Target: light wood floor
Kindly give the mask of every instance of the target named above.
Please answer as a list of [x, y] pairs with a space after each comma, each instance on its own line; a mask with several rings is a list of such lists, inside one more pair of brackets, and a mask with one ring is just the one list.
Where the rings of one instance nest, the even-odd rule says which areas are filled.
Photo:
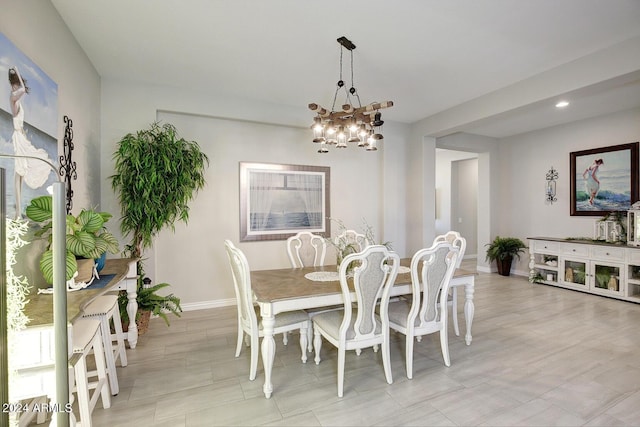
[[[141, 338], [136, 349], [128, 350], [129, 366], [118, 369], [121, 393], [114, 398], [110, 409], [96, 408], [93, 419], [96, 426], [199, 426], [228, 425], [319, 426], [355, 425], [514, 426], [521, 425], [544, 426], [591, 426], [640, 425], [640, 305], [542, 285], [532, 285], [524, 278], [479, 273], [476, 284], [473, 341], [469, 347], [464, 342], [464, 326], [459, 338], [450, 330], [451, 367], [444, 367], [437, 334], [427, 337], [415, 345], [414, 380], [406, 379], [404, 357], [404, 335], [392, 334], [391, 356], [394, 382], [390, 386], [385, 381], [380, 354], [366, 349], [359, 358], [352, 352], [347, 353], [344, 398], [338, 398], [336, 387], [336, 351], [329, 343], [322, 347], [322, 363], [315, 365], [310, 354], [307, 364], [301, 364], [298, 335], [292, 335], [286, 348], [278, 335], [273, 375], [274, 391], [271, 399], [264, 399], [261, 359], [256, 381], [248, 381], [249, 351], [245, 348], [239, 358], [234, 357], [236, 337], [236, 307], [187, 312], [180, 319], [174, 318], [168, 329], [160, 319], [152, 319], [149, 332]], [[232, 286], [221, 282], [215, 286]]]

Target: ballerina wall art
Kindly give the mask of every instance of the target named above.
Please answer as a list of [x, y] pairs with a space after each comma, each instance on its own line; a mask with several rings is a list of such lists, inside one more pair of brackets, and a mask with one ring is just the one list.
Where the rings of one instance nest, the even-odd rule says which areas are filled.
[[[58, 120], [57, 103], [57, 84], [50, 78], [3, 34], [0, 32], [0, 51], [4, 53], [0, 57], [0, 78], [4, 79], [0, 84], [0, 154], [14, 154], [41, 158], [56, 165], [58, 157], [57, 140], [57, 124]], [[57, 172], [46, 164], [36, 159], [14, 159], [0, 158], [0, 167], [5, 169], [6, 183], [7, 217], [20, 217], [31, 199], [47, 194], [47, 189], [57, 178]]]
[[571, 198], [570, 215], [575, 216], [602, 216], [611, 212], [626, 211], [639, 199], [638, 180], [639, 142], [585, 150], [570, 153], [570, 184]]

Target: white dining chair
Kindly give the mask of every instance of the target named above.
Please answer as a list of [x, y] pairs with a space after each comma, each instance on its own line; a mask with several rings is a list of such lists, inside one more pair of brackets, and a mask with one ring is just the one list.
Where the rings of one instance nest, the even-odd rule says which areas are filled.
[[[327, 244], [325, 238], [307, 231], [302, 231], [288, 238], [286, 246], [288, 255], [292, 268], [300, 268], [312, 266], [324, 266]], [[336, 309], [341, 307], [330, 306], [304, 310], [308, 313], [310, 320], [317, 314], [329, 310]], [[307, 343], [309, 352], [313, 351], [313, 327], [308, 329]], [[288, 345], [288, 332], [283, 332], [283, 344]]]
[[346, 229], [335, 238], [336, 245], [339, 245], [339, 242], [343, 242], [354, 245], [357, 252], [361, 251], [371, 244], [371, 242], [368, 242], [365, 235], [354, 230]]
[[[346, 351], [370, 347], [374, 347], [374, 352], [381, 345], [383, 363], [386, 380], [389, 384], [393, 382], [390, 361], [389, 336], [389, 328], [387, 311], [391, 289], [396, 279], [400, 260], [398, 255], [380, 244], [367, 247], [361, 252], [349, 255], [344, 258], [339, 270], [340, 282], [344, 304], [343, 309], [320, 313], [313, 317], [314, 333], [315, 363], [319, 365], [322, 341], [323, 337], [338, 349], [338, 367], [337, 376], [338, 396], [343, 397], [345, 360]], [[352, 262], [356, 265], [353, 271], [353, 288], [349, 287], [348, 267]], [[352, 288], [355, 292], [355, 308], [352, 304], [351, 298]], [[379, 302], [380, 315], [376, 314], [376, 308]]]
[[[433, 243], [442, 242], [447, 242], [458, 248], [459, 252], [455, 269], [459, 269], [463, 259], [466, 248], [466, 239], [459, 234], [461, 233], [454, 231], [450, 231], [442, 235], [436, 236]], [[460, 335], [459, 331], [457, 295], [458, 286], [450, 287], [451, 298], [449, 302], [452, 308], [452, 316], [454, 331], [457, 337]]]
[[[236, 296], [238, 312], [238, 334], [235, 358], [240, 355], [245, 334], [249, 337], [251, 355], [249, 379], [253, 381], [256, 376], [259, 350], [258, 345], [259, 337], [263, 337], [263, 329], [258, 307], [254, 305], [249, 265], [245, 255], [240, 249], [236, 248], [230, 240], [225, 240], [225, 247], [231, 268]], [[274, 335], [295, 330], [300, 330], [300, 345], [302, 354], [301, 359], [304, 364], [307, 360], [307, 331], [310, 326], [309, 316], [305, 311], [298, 310], [279, 313], [275, 317]]]
[[326, 240], [321, 236], [312, 233], [308, 231], [301, 231], [287, 239], [287, 252], [292, 268], [300, 268], [308, 266], [320, 266], [324, 265], [326, 252]]
[[447, 291], [456, 265], [459, 249], [447, 242], [439, 242], [428, 248], [419, 250], [412, 258], [410, 267], [411, 271], [412, 297], [409, 301], [403, 299], [390, 303], [388, 307], [389, 327], [405, 335], [406, 339], [405, 351], [406, 355], [406, 368], [407, 376], [410, 380], [413, 375], [413, 352], [414, 338], [433, 333], [439, 332], [443, 358], [446, 366], [450, 366], [450, 359], [448, 347], [447, 322]]

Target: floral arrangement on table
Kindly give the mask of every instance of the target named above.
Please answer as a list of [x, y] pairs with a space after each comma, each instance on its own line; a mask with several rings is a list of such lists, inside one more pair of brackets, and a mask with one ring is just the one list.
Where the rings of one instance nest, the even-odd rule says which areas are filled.
[[[344, 239], [325, 238], [326, 242], [336, 250], [336, 265], [339, 267], [343, 259], [350, 254], [358, 252], [359, 249], [357, 245]], [[363, 218], [363, 223], [360, 229], [365, 237], [366, 245], [374, 245], [378, 244], [383, 245], [390, 250], [392, 249], [391, 242], [377, 243], [372, 225], [369, 225], [365, 218]], [[328, 218], [337, 225], [339, 232], [338, 234], [341, 234], [348, 229], [342, 220], [333, 218]]]

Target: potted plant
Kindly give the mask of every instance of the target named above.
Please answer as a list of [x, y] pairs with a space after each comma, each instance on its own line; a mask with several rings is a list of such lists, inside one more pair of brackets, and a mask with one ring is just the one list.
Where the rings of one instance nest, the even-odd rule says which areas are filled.
[[504, 237], [496, 236], [494, 240], [485, 246], [489, 246], [486, 252], [486, 261], [491, 262], [496, 261], [499, 275], [509, 276], [513, 258], [520, 259], [520, 254], [525, 251], [526, 245], [520, 239], [512, 237]]
[[[117, 149], [113, 156], [115, 163], [115, 173], [110, 177], [112, 185], [121, 205], [121, 221], [120, 225], [123, 235], [130, 236], [132, 242], [125, 247], [126, 254], [138, 260], [138, 300], [139, 307], [145, 303], [142, 299], [147, 294], [143, 285], [145, 277], [142, 256], [145, 249], [151, 247], [153, 238], [163, 229], [167, 227], [173, 228], [176, 221], [188, 222], [189, 210], [188, 204], [205, 183], [204, 173], [209, 161], [196, 142], [179, 137], [174, 125], [155, 122], [149, 128], [125, 135], [118, 143]], [[165, 303], [170, 305], [172, 296], [166, 296]], [[165, 283], [160, 285], [156, 290], [170, 285]], [[121, 312], [127, 310], [121, 303]], [[167, 309], [172, 310], [167, 306], [162, 310]]]
[[[92, 209], [82, 209], [77, 216], [67, 214], [66, 221], [66, 280], [70, 280], [79, 269], [79, 259], [85, 259], [90, 260], [90, 274], [92, 273], [94, 260], [101, 259], [107, 252], [116, 254], [119, 250], [118, 242], [114, 235], [109, 232], [104, 225], [112, 216], [109, 212], [98, 212]], [[32, 199], [26, 210], [26, 214], [29, 219], [42, 227], [34, 235], [48, 240], [48, 244], [40, 259], [40, 268], [47, 283], [52, 285], [53, 279], [53, 252], [51, 248], [52, 240], [52, 234], [53, 202], [52, 197], [47, 195]], [[85, 277], [79, 277], [77, 281], [84, 281]]]
[[[144, 334], [148, 327], [148, 323], [151, 315], [160, 316], [169, 327], [170, 324], [167, 313], [172, 313], [178, 317], [182, 311], [180, 304], [180, 298], [172, 294], [166, 295], [159, 295], [155, 292], [171, 285], [167, 283], [161, 283], [154, 286], [147, 286], [145, 285], [138, 289], [136, 300], [138, 304], [137, 319], [136, 319], [139, 334]], [[119, 295], [119, 303], [121, 318], [123, 325], [123, 331], [127, 332], [130, 321], [126, 308], [128, 301], [127, 293], [122, 291]], [[146, 280], [150, 283], [150, 279]]]

